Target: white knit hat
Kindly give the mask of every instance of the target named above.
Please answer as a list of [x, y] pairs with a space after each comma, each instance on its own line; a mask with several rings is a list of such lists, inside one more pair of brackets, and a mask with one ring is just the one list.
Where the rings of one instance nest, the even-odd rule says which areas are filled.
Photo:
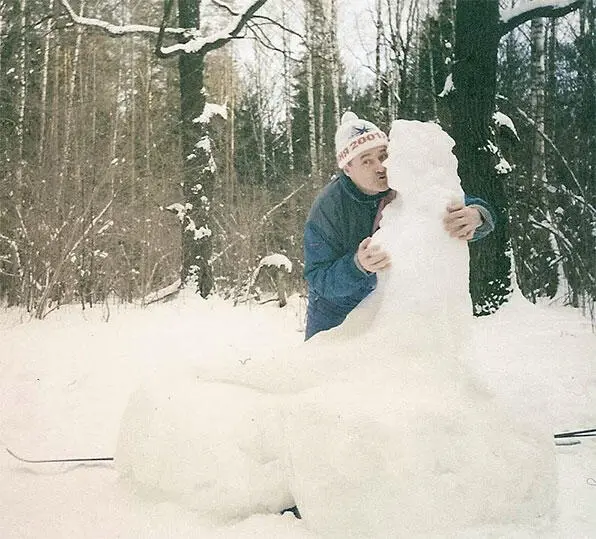
[[353, 158], [367, 150], [380, 146], [389, 144], [387, 135], [371, 122], [365, 120], [359, 119], [355, 113], [348, 111], [343, 114], [339, 127], [335, 135], [336, 157], [338, 166], [341, 170]]

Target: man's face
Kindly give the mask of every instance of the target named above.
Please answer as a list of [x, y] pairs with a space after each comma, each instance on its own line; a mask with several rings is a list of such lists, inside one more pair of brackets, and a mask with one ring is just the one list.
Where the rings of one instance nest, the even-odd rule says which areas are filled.
[[386, 168], [382, 164], [387, 158], [387, 149], [385, 144], [366, 151], [352, 159], [344, 168], [345, 172], [362, 192], [366, 194], [375, 194], [389, 189], [388, 184]]

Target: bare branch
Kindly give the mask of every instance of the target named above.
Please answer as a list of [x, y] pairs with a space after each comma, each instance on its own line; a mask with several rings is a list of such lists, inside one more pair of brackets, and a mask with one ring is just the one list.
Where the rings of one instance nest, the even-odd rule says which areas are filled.
[[213, 4], [225, 10], [230, 14], [234, 16], [238, 16], [239, 15], [237, 12], [233, 11], [231, 7], [228, 5], [224, 3], [217, 0], [211, 0]]
[[297, 32], [277, 21], [269, 17], [262, 15], [255, 15], [251, 20], [256, 21], [263, 20], [272, 25], [276, 26], [289, 34], [293, 35], [301, 39], [304, 39], [304, 35]]
[[259, 24], [249, 23], [247, 25], [247, 29], [251, 31], [259, 43], [269, 50], [283, 54], [284, 51], [275, 45], [267, 35]]
[[499, 24], [499, 35], [503, 36], [518, 26], [532, 19], [541, 17], [552, 18], [561, 17], [579, 8], [584, 4], [585, 0], [536, 0], [530, 1], [526, 1], [513, 8], [501, 12], [501, 20]]
[[[83, 231], [79, 237], [63, 253], [60, 260], [42, 294], [35, 310], [35, 316], [39, 319], [44, 318], [48, 299], [51, 292], [54, 286], [58, 281], [62, 274], [63, 267], [71, 255], [86, 238], [98, 222], [109, 209], [116, 198], [115, 193], [104, 207], [93, 219]], [[83, 218], [90, 208], [90, 203], [79, 217], [77, 221], [83, 223]], [[76, 229], [73, 228], [73, 232], [71, 239], [75, 238], [74, 233]]]
[[586, 204], [585, 199], [585, 193], [578, 179], [569, 165], [566, 159], [551, 139], [537, 126], [535, 121], [526, 113], [521, 109], [512, 103], [509, 99], [504, 96], [499, 94], [495, 98], [506, 102], [515, 109], [518, 114], [532, 127], [536, 130], [536, 131], [549, 145], [557, 155], [569, 173], [577, 188], [581, 196], [579, 197], [584, 204]]
[[581, 276], [578, 271], [578, 265], [582, 268], [586, 277], [592, 285], [596, 284], [596, 279], [592, 274], [581, 258], [574, 249], [572, 242], [554, 225], [545, 220], [541, 222], [530, 216], [529, 221], [535, 228], [541, 228], [556, 236], [561, 241], [561, 245], [564, 245], [570, 257], [574, 259], [576, 263], [575, 270]]
[[170, 17], [171, 9], [173, 4], [173, 0], [165, 0], [164, 7], [164, 13], [160, 27], [157, 41], [155, 49], [155, 53], [158, 57], [162, 57], [161, 51], [167, 23]]

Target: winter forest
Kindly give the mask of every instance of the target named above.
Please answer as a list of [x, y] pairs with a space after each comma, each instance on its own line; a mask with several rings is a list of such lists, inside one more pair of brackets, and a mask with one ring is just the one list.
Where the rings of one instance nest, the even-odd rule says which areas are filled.
[[[5, 306], [21, 306], [40, 319], [63, 303], [78, 303], [85, 309], [109, 301], [145, 304], [184, 283], [205, 297], [213, 293], [242, 302], [251, 297], [280, 299], [306, 288], [302, 276], [302, 228], [313, 197], [335, 171], [333, 137], [341, 112], [350, 109], [388, 130], [394, 118], [437, 121], [454, 139], [464, 189], [491, 202], [499, 217], [497, 232], [471, 250], [471, 291], [476, 315], [494, 312], [510, 293], [512, 274], [526, 298], [576, 306], [592, 319], [596, 284], [596, 0], [534, 1], [519, 9], [520, 0], [377, 0], [346, 2], [339, 0], [163, 1], [1, 0], [0, 9], [0, 299]], [[278, 265], [268, 265], [265, 257], [275, 254]]]

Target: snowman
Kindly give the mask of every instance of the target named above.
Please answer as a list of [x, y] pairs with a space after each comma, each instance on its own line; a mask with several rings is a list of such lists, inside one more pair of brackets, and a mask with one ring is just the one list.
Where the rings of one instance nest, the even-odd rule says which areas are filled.
[[550, 436], [514, 421], [469, 373], [462, 359], [472, 353], [467, 342], [472, 319], [468, 287], [468, 252], [465, 243], [449, 237], [441, 221], [447, 203], [463, 200], [451, 138], [435, 124], [398, 120], [391, 128], [387, 167], [390, 185], [399, 196], [384, 209], [380, 229], [373, 238], [393, 259], [392, 267], [379, 275], [378, 287], [338, 328], [318, 334], [293, 350], [274, 351], [266, 361], [252, 361], [249, 369], [158, 380], [136, 391], [123, 418], [116, 462], [123, 476], [153, 496], [182, 503], [212, 521], [223, 522], [298, 505], [306, 527], [325, 537], [373, 538], [429, 536], [458, 537], [464, 530], [499, 525], [535, 526], [537, 521], [548, 524], [554, 505], [554, 451]]

